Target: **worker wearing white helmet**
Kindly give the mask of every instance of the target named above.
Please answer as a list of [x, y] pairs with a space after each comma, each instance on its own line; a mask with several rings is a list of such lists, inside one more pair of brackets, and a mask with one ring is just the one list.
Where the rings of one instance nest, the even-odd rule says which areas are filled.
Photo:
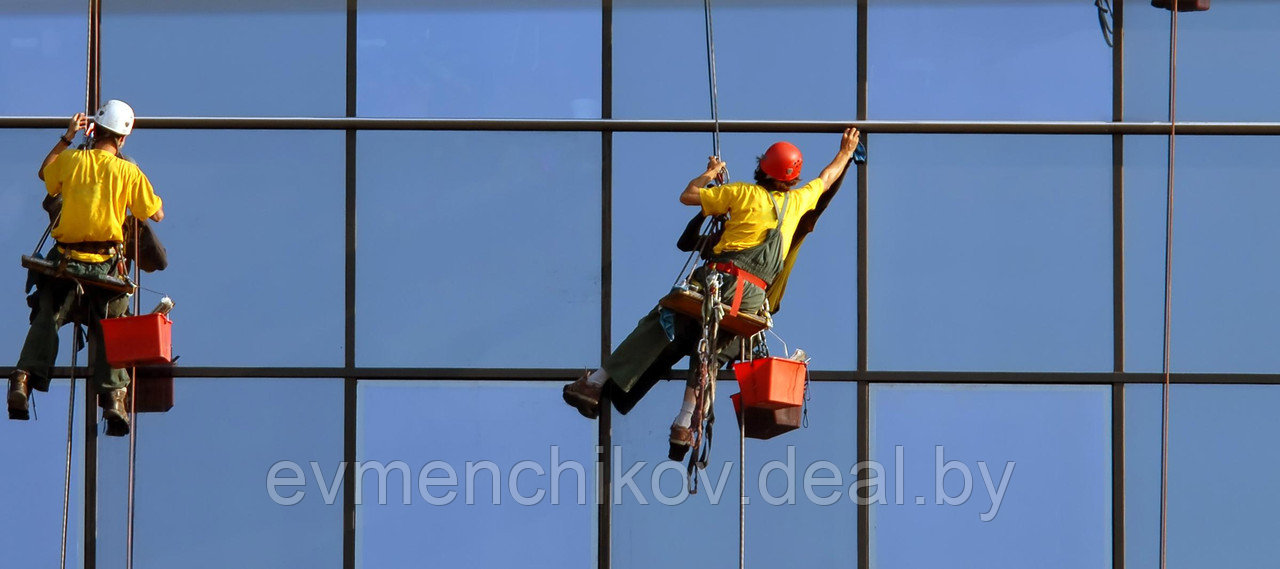
[[[91, 121], [84, 113], [76, 113], [64, 133], [41, 163], [38, 177], [44, 181], [49, 196], [62, 196], [62, 210], [50, 233], [58, 243], [49, 253], [48, 260], [62, 263], [66, 273], [94, 277], [123, 275], [124, 265], [122, 260], [123, 224], [128, 215], [159, 222], [164, 216], [161, 199], [157, 197], [149, 180], [135, 164], [121, 158], [120, 151], [135, 125], [134, 109], [120, 100], [111, 100], [102, 105]], [[106, 362], [100, 320], [106, 316], [107, 306], [119, 293], [91, 286], [85, 286], [77, 308], [76, 283], [68, 279], [43, 277], [38, 280], [35, 311], [16, 369], [11, 375], [7, 400], [10, 419], [27, 420], [31, 390], [47, 391], [58, 348], [57, 330], [72, 310], [82, 309], [88, 329], [91, 361], [109, 436], [128, 434], [129, 426], [125, 405], [129, 376], [114, 372]], [[82, 129], [92, 138], [90, 146], [82, 149], [70, 149], [75, 134]]]

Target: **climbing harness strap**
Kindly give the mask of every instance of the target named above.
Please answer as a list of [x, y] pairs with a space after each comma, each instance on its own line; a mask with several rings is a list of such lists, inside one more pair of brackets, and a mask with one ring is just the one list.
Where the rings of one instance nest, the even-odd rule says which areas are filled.
[[715, 262], [708, 265], [711, 269], [730, 275], [736, 279], [733, 298], [730, 308], [729, 316], [736, 316], [739, 314], [744, 288], [744, 281], [748, 282], [756, 286], [762, 290], [766, 289], [768, 285], [763, 279], [744, 270], [730, 262]]

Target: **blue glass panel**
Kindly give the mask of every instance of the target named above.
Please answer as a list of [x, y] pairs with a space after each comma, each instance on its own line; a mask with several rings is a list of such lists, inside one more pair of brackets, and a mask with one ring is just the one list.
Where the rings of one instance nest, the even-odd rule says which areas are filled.
[[378, 132], [360, 134], [358, 172], [359, 249], [357, 298], [360, 365], [498, 367], [588, 367], [599, 358], [600, 138], [596, 133], [424, 133]]
[[[1275, 80], [1280, 67], [1273, 55], [1280, 47], [1280, 6], [1272, 1], [1214, 2], [1210, 11], [1180, 13], [1178, 20], [1178, 84], [1177, 119], [1188, 121], [1277, 121], [1280, 117], [1274, 101], [1280, 96], [1280, 81]], [[1139, 121], [1168, 120], [1170, 11], [1151, 8], [1148, 1], [1126, 3], [1125, 28], [1125, 89], [1126, 119]]]
[[[1280, 404], [1280, 386], [1173, 385], [1170, 392], [1169, 435], [1167, 558], [1169, 567], [1269, 567], [1275, 562], [1273, 552], [1256, 544], [1270, 543], [1275, 510], [1280, 507], [1280, 494], [1275, 485], [1275, 468], [1280, 462], [1280, 453], [1270, 439], [1280, 428], [1280, 419], [1274, 411]], [[1126, 388], [1126, 567], [1145, 569], [1159, 567], [1161, 385], [1136, 385]]]
[[[738, 391], [733, 381], [720, 381], [715, 407], [717, 419], [711, 457], [700, 491], [692, 496], [684, 485], [685, 465], [666, 460], [668, 429], [682, 399], [683, 381], [660, 382], [629, 415], [614, 418], [614, 504], [613, 566], [623, 568], [674, 566], [695, 559], [724, 564], [738, 557], [739, 459], [739, 433], [729, 395]], [[750, 439], [746, 445], [746, 558], [748, 566], [835, 567], [856, 564], [857, 503], [850, 496], [855, 477], [849, 473], [856, 463], [856, 388], [855, 384], [813, 383], [809, 408], [809, 426], [765, 441]], [[621, 482], [630, 471], [631, 486]]]
[[[343, 134], [272, 131], [137, 131], [128, 140], [125, 151], [136, 159], [165, 202], [166, 219], [155, 228], [168, 250], [171, 264], [166, 271], [143, 275], [143, 286], [170, 294], [178, 306], [173, 310], [175, 351], [186, 365], [341, 365], [343, 358]], [[143, 291], [144, 311], [153, 307], [159, 296]]]
[[[260, 566], [340, 568], [342, 563], [342, 495], [335, 485], [333, 501], [323, 493], [343, 459], [343, 382], [335, 379], [177, 379], [175, 383], [175, 407], [167, 413], [139, 415], [134, 426], [137, 436], [134, 557], [136, 566], [187, 567], [197, 569], [243, 565], [248, 558]], [[99, 437], [98, 567], [125, 567], [128, 476], [128, 438]], [[313, 464], [327, 476], [323, 483], [314, 475]]]
[[149, 0], [121, 0], [104, 3], [102, 25], [102, 92], [104, 99], [121, 99], [133, 105], [140, 116], [342, 116], [345, 108], [346, 3], [340, 0], [299, 3], [235, 1], [214, 4], [194, 1], [156, 2]]
[[[1105, 387], [1072, 387], [873, 385], [872, 390], [872, 457], [883, 469], [880, 496], [872, 495], [872, 565], [882, 567], [972, 566], [993, 567], [1109, 567], [1111, 559], [1111, 455], [1110, 390]], [[929, 536], [929, 547], [919, 547], [921, 536]]]
[[70, 0], [50, 0], [41, 2], [11, 1], [0, 2], [0, 84], [5, 86], [0, 94], [0, 115], [46, 115], [70, 117], [73, 113], [84, 110], [86, 102], [87, 20], [86, 2]]
[[[1271, 215], [1280, 204], [1272, 185], [1280, 171], [1272, 158], [1280, 151], [1280, 140], [1264, 137], [1185, 137], [1178, 137], [1176, 162], [1171, 335], [1171, 364], [1173, 372], [1216, 372], [1271, 373], [1280, 371], [1280, 355], [1274, 348], [1274, 338], [1280, 334], [1280, 306], [1274, 301], [1275, 243], [1280, 242], [1280, 231]], [[1131, 371], [1158, 371], [1162, 369], [1165, 223], [1168, 154], [1167, 137], [1133, 137], [1126, 137], [1126, 294], [1127, 368]]]
[[[747, 0], [715, 1], [713, 11], [719, 108], [722, 118], [751, 119], [853, 119], [856, 111], [856, 4], [844, 2], [769, 3]], [[701, 3], [652, 0], [621, 0], [614, 2], [613, 69], [614, 116], [622, 118], [710, 118], [704, 12]]]
[[[358, 565], [370, 568], [404, 565], [409, 560], [424, 566], [507, 567], [533, 565], [569, 568], [593, 568], [596, 558], [595, 423], [585, 420], [561, 402], [558, 383], [366, 382], [360, 382], [358, 469], [363, 471], [357, 491]], [[379, 469], [386, 469], [385, 484]]]
[[911, 0], [868, 3], [870, 117], [885, 119], [1052, 120], [1109, 120], [1111, 116], [1111, 53], [1102, 36], [1095, 7], [1089, 3], [1067, 2], [924, 2]]
[[876, 159], [870, 173], [870, 366], [876, 369], [922, 370], [1079, 371], [1111, 369], [1111, 180], [1110, 139], [1105, 137], [875, 135], [873, 150]]
[[461, 2], [423, 6], [396, 0], [361, 1], [358, 22], [358, 113], [363, 116], [462, 117], [554, 117], [599, 118], [601, 113], [600, 47], [601, 11], [598, 3], [574, 0], [549, 4], [511, 3], [499, 7]]
[[[612, 340], [615, 347], [670, 288], [689, 255], [676, 250], [676, 239], [699, 208], [679, 204], [678, 196], [691, 179], [704, 171], [711, 146], [708, 135], [619, 133], [614, 138], [613, 223], [613, 277]], [[803, 347], [814, 359], [815, 369], [853, 369], [856, 365], [856, 172], [850, 171], [846, 182], [801, 249], [774, 327], [790, 348]], [[835, 153], [839, 139], [834, 135], [797, 135], [733, 134], [724, 136], [722, 152], [733, 180], [751, 181], [757, 155], [778, 139], [790, 140], [808, 154], [803, 177], [816, 176]]]
[[[32, 421], [20, 422], [0, 418], [0, 439], [4, 440], [6, 459], [0, 474], [0, 485], [11, 490], [0, 494], [0, 526], [0, 547], [5, 553], [6, 565], [16, 567], [57, 567], [60, 553], [60, 534], [66, 462], [68, 381], [55, 379], [48, 393], [34, 393]], [[76, 416], [74, 420], [67, 549], [67, 567], [83, 566], [84, 472], [84, 425], [85, 381], [77, 383], [75, 399]]]

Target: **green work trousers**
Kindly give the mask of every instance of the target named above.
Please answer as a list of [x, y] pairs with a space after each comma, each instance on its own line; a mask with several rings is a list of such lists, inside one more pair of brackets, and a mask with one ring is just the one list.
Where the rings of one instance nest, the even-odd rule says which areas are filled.
[[[28, 372], [30, 388], [47, 392], [50, 383], [51, 369], [55, 362], [59, 347], [58, 331], [61, 326], [74, 320], [87, 327], [88, 359], [93, 371], [93, 380], [100, 392], [129, 386], [129, 376], [124, 370], [111, 368], [107, 362], [103, 343], [101, 321], [111, 311], [113, 316], [123, 312], [126, 297], [117, 292], [86, 285], [82, 287], [84, 293], [78, 296], [76, 283], [71, 280], [42, 276], [38, 282], [36, 295], [37, 302], [31, 324], [21, 351], [17, 368]], [[91, 263], [67, 261], [66, 273], [79, 276], [103, 276], [113, 273], [115, 262]], [[55, 261], [61, 258], [56, 247], [49, 255], [50, 260]]]

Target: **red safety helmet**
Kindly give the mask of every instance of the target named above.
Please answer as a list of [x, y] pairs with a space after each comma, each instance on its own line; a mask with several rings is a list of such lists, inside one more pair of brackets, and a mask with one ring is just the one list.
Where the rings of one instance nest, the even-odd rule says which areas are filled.
[[760, 161], [760, 167], [765, 174], [777, 180], [785, 182], [794, 180], [800, 176], [803, 159], [801, 151], [790, 142], [780, 141], [769, 147]]

